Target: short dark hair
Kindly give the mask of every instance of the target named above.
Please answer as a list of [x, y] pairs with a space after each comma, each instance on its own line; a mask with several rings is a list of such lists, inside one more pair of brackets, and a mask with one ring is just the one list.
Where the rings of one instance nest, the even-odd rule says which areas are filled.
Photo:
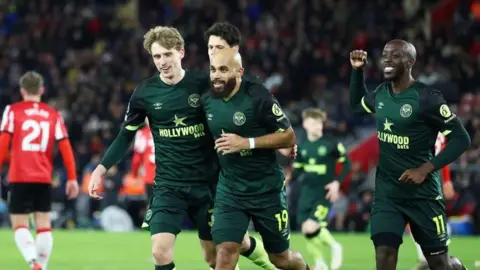
[[221, 38], [226, 41], [227, 44], [231, 47], [238, 45], [240, 45], [241, 39], [241, 34], [239, 29], [235, 26], [227, 22], [218, 22], [214, 24], [208, 29], [208, 30], [204, 32], [204, 38], [207, 43], [211, 35], [212, 36], [217, 36]]

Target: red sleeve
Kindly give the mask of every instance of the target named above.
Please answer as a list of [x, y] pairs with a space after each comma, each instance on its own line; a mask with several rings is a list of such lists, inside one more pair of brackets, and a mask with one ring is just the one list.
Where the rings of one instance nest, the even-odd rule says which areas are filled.
[[450, 169], [450, 165], [448, 165], [443, 167], [441, 172], [442, 174], [442, 178], [443, 184], [450, 182], [451, 182], [451, 176]]
[[68, 181], [77, 181], [76, 168], [75, 160], [70, 142], [68, 139], [64, 139], [66, 140], [61, 140], [58, 145], [59, 147], [60, 152], [62, 156], [67, 173]]
[[5, 158], [7, 155], [11, 139], [12, 135], [9, 133], [4, 132], [0, 134], [0, 170], [2, 166]]
[[59, 141], [63, 139], [68, 138], [68, 134], [64, 123], [63, 117], [58, 113], [58, 114], [55, 126], [55, 138], [58, 142]]
[[136, 178], [138, 177], [138, 173], [142, 162], [142, 154], [135, 151], [134, 152], [132, 159], [132, 169], [131, 167], [132, 172], [132, 176]]
[[9, 104], [5, 109], [3, 113], [2, 119], [0, 125], [0, 132], [7, 132], [12, 134], [14, 129], [14, 113]]

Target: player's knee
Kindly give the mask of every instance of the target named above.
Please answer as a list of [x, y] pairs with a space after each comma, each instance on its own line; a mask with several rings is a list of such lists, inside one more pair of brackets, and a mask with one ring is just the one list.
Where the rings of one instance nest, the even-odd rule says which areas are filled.
[[174, 253], [174, 245], [175, 235], [171, 234], [163, 233], [159, 233], [161, 234], [156, 234], [152, 236], [152, 254], [156, 262], [156, 264], [163, 265], [171, 263], [173, 261]]
[[250, 237], [247, 232], [244, 237], [241, 244], [240, 249], [240, 253], [242, 254], [250, 250], [251, 248], [252, 243], [250, 239]]
[[449, 264], [448, 255], [445, 253], [443, 254], [431, 256], [426, 256], [426, 259], [431, 270], [449, 270]]
[[448, 270], [465, 270], [466, 268], [461, 261], [457, 258], [453, 256], [451, 256], [450, 255], [448, 264], [449, 266]]
[[203, 256], [205, 261], [210, 267], [214, 269], [216, 264], [216, 249], [214, 243], [211, 241], [201, 241], [201, 244], [203, 252]]
[[48, 212], [35, 212], [35, 223], [37, 228], [45, 229], [49, 229], [51, 228], [51, 224], [50, 217]]
[[320, 230], [321, 229], [319, 224], [315, 221], [310, 219], [302, 223], [302, 233], [303, 233], [305, 237], [310, 238], [314, 237], [319, 234]]
[[11, 217], [12, 228], [17, 229], [15, 228], [22, 227], [29, 227], [29, 219], [28, 215], [22, 214], [13, 214], [9, 217]]
[[240, 253], [240, 244], [233, 242], [225, 242], [220, 244], [216, 246], [217, 252], [217, 258], [229, 258], [235, 255]]
[[398, 257], [398, 249], [392, 247], [386, 246], [379, 246], [375, 248], [375, 250], [377, 265], [387, 265], [396, 264]]

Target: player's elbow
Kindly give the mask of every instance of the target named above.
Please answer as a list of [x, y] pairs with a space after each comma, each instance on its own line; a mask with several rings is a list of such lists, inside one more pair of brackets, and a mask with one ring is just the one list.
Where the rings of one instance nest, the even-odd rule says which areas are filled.
[[284, 141], [283, 139], [284, 144], [285, 144], [283, 148], [289, 148], [294, 146], [296, 142], [296, 136], [292, 128], [291, 127], [285, 131], [284, 134]]

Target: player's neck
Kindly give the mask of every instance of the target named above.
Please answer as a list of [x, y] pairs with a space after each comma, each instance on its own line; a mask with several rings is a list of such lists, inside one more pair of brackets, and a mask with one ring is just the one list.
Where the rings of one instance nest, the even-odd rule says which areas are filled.
[[229, 95], [225, 98], [223, 99], [226, 101], [230, 100], [239, 90], [241, 86], [242, 81], [241, 78], [237, 80], [237, 83], [235, 87]]
[[402, 92], [409, 88], [415, 81], [411, 75], [410, 73], [405, 76], [403, 76], [397, 80], [394, 80], [391, 82], [392, 86], [392, 91], [397, 94]]
[[28, 95], [24, 95], [23, 97], [23, 101], [32, 102], [39, 102], [41, 101], [41, 97], [39, 96]]
[[307, 137], [308, 141], [313, 142], [319, 139], [323, 136], [323, 133], [319, 134], [307, 134]]
[[166, 84], [170, 85], [174, 85], [178, 83], [184, 78], [185, 74], [186, 73], [184, 69], [181, 69], [179, 72], [175, 73], [168, 77], [163, 76], [161, 72], [160, 75], [160, 79]]

